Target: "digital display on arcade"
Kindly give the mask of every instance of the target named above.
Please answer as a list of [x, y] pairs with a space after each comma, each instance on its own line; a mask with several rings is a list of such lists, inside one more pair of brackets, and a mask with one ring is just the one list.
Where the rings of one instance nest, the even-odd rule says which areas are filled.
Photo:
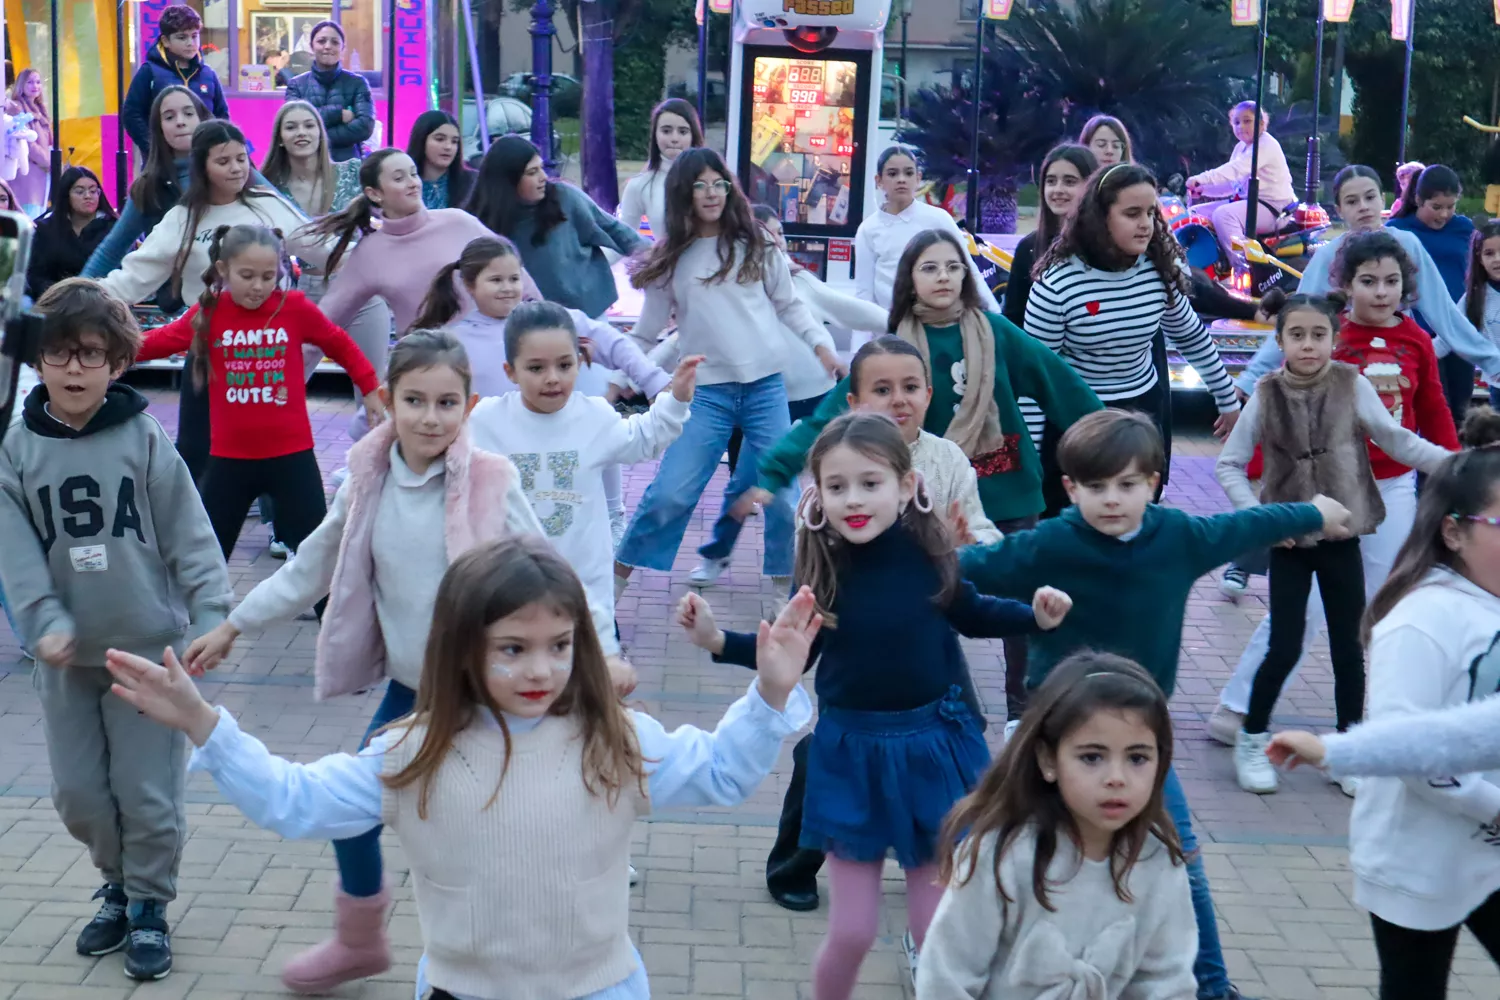
[[746, 180], [751, 201], [776, 206], [784, 223], [842, 226], [849, 221], [859, 67], [856, 62], [831, 59], [755, 56], [752, 68], [749, 175]]

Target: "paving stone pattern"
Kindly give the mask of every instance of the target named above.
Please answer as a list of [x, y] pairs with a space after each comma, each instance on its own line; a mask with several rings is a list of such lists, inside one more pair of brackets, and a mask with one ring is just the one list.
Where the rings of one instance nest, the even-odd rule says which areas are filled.
[[[289, 842], [252, 826], [199, 774], [189, 782], [190, 829], [172, 918], [177, 969], [163, 982], [137, 986], [123, 975], [119, 954], [92, 961], [74, 954], [72, 938], [93, 912], [97, 873], [56, 817], [30, 664], [0, 622], [0, 1000], [227, 1000], [284, 995], [277, 975], [285, 959], [324, 936], [331, 924], [333, 855], [326, 842]], [[1246, 995], [1280, 1000], [1374, 1000], [1377, 975], [1367, 916], [1353, 906], [1345, 842], [1349, 801], [1315, 775], [1298, 771], [1275, 796], [1253, 797], [1235, 787], [1229, 751], [1207, 740], [1204, 722], [1251, 629], [1264, 612], [1264, 580], [1237, 606], [1227, 602], [1205, 576], [1188, 607], [1178, 691], [1172, 707], [1180, 742], [1178, 759], [1212, 881], [1229, 968]], [[741, 808], [662, 812], [637, 825], [633, 860], [643, 877], [633, 896], [632, 932], [649, 970], [654, 995], [786, 1000], [809, 997], [809, 969], [827, 914], [792, 914], [773, 904], [764, 890], [763, 867], [790, 767], [789, 743], [772, 778]], [[316, 623], [297, 621], [242, 637], [234, 656], [203, 684], [209, 697], [229, 707], [274, 751], [302, 761], [357, 746], [379, 692], [316, 704], [311, 695]], [[623, 639], [642, 679], [634, 700], [669, 724], [711, 725], [751, 678], [737, 668], [714, 665], [676, 633], [668, 618], [717, 510], [726, 470], [710, 486], [671, 575], [641, 572], [618, 608]], [[389, 926], [398, 961], [387, 975], [340, 991], [341, 996], [375, 1000], [410, 999], [420, 937], [402, 853], [388, 836], [385, 854], [397, 901]], [[898, 1000], [912, 996], [900, 948], [905, 906], [895, 865], [888, 867], [881, 939], [862, 969], [859, 1000]], [[722, 622], [748, 627], [761, 612], [760, 527], [752, 522], [722, 583], [707, 593]], [[1166, 502], [1204, 513], [1227, 507], [1211, 472], [1213, 442], [1180, 435]], [[1279, 725], [1332, 726], [1332, 680], [1322, 648], [1280, 705]], [[326, 474], [342, 464], [352, 404], [331, 389], [311, 401], [318, 453]], [[1465, 931], [1449, 992], [1454, 999], [1500, 996], [1500, 975]], [[239, 595], [280, 565], [268, 557], [266, 528], [248, 527], [229, 567]], [[981, 696], [1003, 722], [1003, 666], [998, 642], [966, 643]], [[171, 430], [176, 418], [174, 394], [152, 389], [152, 412]], [[629, 502], [639, 498], [655, 466], [626, 470]]]

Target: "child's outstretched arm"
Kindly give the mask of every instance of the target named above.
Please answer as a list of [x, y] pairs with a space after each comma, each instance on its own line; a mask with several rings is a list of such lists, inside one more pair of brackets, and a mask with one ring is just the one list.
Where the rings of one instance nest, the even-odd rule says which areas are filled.
[[1500, 697], [1491, 697], [1453, 707], [1369, 720], [1343, 733], [1318, 736], [1308, 732], [1286, 731], [1275, 735], [1267, 752], [1276, 764], [1295, 767], [1299, 762], [1326, 767], [1331, 776], [1432, 776], [1459, 773], [1477, 773], [1500, 768]]
[[605, 400], [593, 398], [587, 402], [599, 408], [599, 418], [604, 425], [598, 453], [603, 464], [631, 464], [658, 458], [680, 434], [689, 414], [689, 404], [694, 396], [697, 367], [705, 358], [699, 355], [682, 359], [670, 383], [671, 392], [659, 394], [646, 413], [622, 417]]
[[1174, 512], [1170, 516], [1182, 518], [1186, 528], [1182, 551], [1187, 552], [1191, 558], [1190, 570], [1196, 578], [1246, 552], [1267, 548], [1292, 538], [1321, 532], [1326, 539], [1347, 537], [1348, 510], [1331, 498], [1319, 496], [1309, 503], [1281, 503], [1261, 505], [1232, 513], [1209, 516], [1195, 516]]
[[[1381, 400], [1372, 383], [1362, 375], [1356, 381], [1356, 410], [1362, 427], [1375, 444], [1392, 459], [1426, 474], [1431, 474], [1452, 454], [1451, 450], [1429, 441], [1398, 423]], [[1450, 419], [1443, 424], [1447, 428], [1452, 428]]]
[[115, 650], [108, 651], [106, 665], [116, 679], [111, 692], [157, 722], [185, 732], [197, 748], [189, 762], [189, 770], [207, 770], [223, 792], [251, 821], [288, 839], [341, 839], [365, 833], [381, 823], [381, 757], [387, 736], [378, 737], [361, 755], [333, 754], [310, 764], [295, 764], [271, 754], [261, 741], [241, 731], [229, 711], [209, 705], [169, 648], [160, 666], [138, 656]]
[[1016, 598], [1029, 598], [1042, 583], [1040, 576], [1048, 547], [1047, 538], [1051, 536], [1058, 526], [1050, 520], [1035, 529], [1008, 534], [1001, 541], [988, 545], [973, 545], [959, 550], [960, 568], [963, 576], [972, 582], [979, 592]]
[[[753, 669], [757, 662], [757, 633], [719, 629], [709, 603], [699, 594], [690, 590], [679, 602], [675, 615], [676, 622], [686, 632], [690, 642], [711, 654], [714, 662], [738, 665]], [[810, 670], [821, 651], [823, 637], [820, 632], [813, 640], [803, 668], [804, 673]]]
[[804, 468], [807, 455], [819, 434], [832, 420], [848, 410], [847, 398], [849, 386], [847, 377], [829, 391], [812, 414], [799, 420], [775, 445], [760, 458], [757, 465], [759, 476], [757, 488], [769, 495], [790, 487]]
[[620, 332], [610, 323], [589, 318], [572, 310], [580, 335], [588, 337], [594, 343], [594, 360], [605, 367], [622, 373], [649, 398], [653, 399], [669, 387], [672, 375], [645, 355], [633, 339]]
[[961, 580], [952, 601], [947, 608], [946, 617], [954, 630], [969, 638], [1004, 638], [1036, 632], [1040, 627], [1037, 615], [1030, 604], [1008, 598], [981, 596], [971, 581]]

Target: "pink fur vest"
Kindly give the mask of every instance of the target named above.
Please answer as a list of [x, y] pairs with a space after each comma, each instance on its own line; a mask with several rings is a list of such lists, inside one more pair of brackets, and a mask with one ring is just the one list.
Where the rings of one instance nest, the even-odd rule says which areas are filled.
[[[376, 613], [373, 583], [374, 569], [372, 539], [375, 514], [390, 465], [391, 446], [395, 439], [394, 425], [388, 419], [354, 445], [348, 455], [349, 507], [316, 651], [316, 698], [320, 700], [373, 687], [386, 677], [386, 650]], [[501, 538], [506, 533], [507, 497], [516, 473], [510, 459], [471, 447], [466, 427], [445, 453], [444, 539], [449, 562], [473, 546]]]

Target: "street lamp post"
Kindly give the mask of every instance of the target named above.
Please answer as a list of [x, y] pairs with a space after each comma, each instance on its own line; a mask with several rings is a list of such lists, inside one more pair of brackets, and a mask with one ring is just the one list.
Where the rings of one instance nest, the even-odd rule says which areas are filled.
[[1259, 181], [1258, 174], [1260, 137], [1262, 130], [1262, 102], [1265, 76], [1269, 5], [1269, 0], [1262, 0], [1260, 20], [1258, 30], [1258, 66], [1256, 94], [1254, 104], [1254, 127], [1250, 169], [1246, 198], [1246, 218], [1245, 233], [1249, 239], [1256, 239], [1259, 204]]
[[1412, 64], [1414, 45], [1414, 34], [1415, 0], [1405, 0], [1408, 5], [1408, 12], [1406, 28], [1406, 42], [1400, 122], [1400, 138], [1398, 148], [1397, 167], [1405, 162], [1408, 133], [1408, 119]]
[[552, 82], [552, 51], [555, 28], [552, 22], [553, 8], [551, 0], [535, 0], [532, 10], [531, 34], [533, 47], [531, 93], [532, 103], [531, 140], [540, 152], [546, 172], [551, 176], [555, 167], [551, 140], [550, 101]]
[[[707, 84], [708, 12], [706, 0], [699, 0], [697, 74], [697, 112], [701, 129], [706, 122], [706, 100]], [[733, 43], [733, 34], [731, 30], [731, 48]]]
[[901, 117], [904, 118], [908, 110], [907, 91], [907, 80], [909, 75], [908, 52], [908, 24], [911, 14], [912, 0], [902, 0], [900, 47], [900, 89], [898, 97], [898, 105]]
[[63, 113], [60, 103], [59, 0], [52, 0], [50, 7], [49, 38], [51, 65], [51, 92], [52, 144], [50, 163], [49, 203], [55, 198], [59, 188], [62, 170], [62, 154], [60, 133]]
[[976, 11], [976, 47], [971, 89], [972, 111], [971, 115], [970, 158], [967, 174], [966, 211], [966, 223], [970, 234], [977, 234], [979, 229], [979, 167], [981, 111], [983, 84], [983, 57], [987, 20], [982, 9]]
[[1325, 15], [1322, 0], [1314, 0], [1318, 8], [1315, 49], [1313, 92], [1312, 130], [1308, 138], [1303, 202], [1308, 205], [1315, 205], [1319, 203], [1321, 180], [1321, 145], [1320, 126], [1321, 90], [1323, 79], [1323, 54]]

